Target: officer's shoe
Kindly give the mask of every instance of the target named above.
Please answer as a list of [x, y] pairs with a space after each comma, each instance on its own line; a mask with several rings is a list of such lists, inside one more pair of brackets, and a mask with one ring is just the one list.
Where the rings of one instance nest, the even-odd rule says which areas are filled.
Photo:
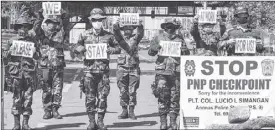
[[14, 128], [13, 126], [12, 130], [20, 130], [20, 126], [21, 128], [20, 123], [20, 115], [14, 115]]
[[24, 115], [23, 117], [22, 130], [32, 130], [32, 128], [30, 128], [28, 124], [29, 118], [31, 116], [27, 115]]
[[134, 113], [134, 109], [135, 107], [134, 106], [130, 106], [129, 109], [129, 118], [133, 120], [136, 120], [137, 119]]
[[128, 117], [128, 111], [127, 106], [123, 106], [122, 109], [123, 109], [122, 113], [118, 116], [118, 119], [127, 119]]
[[177, 130], [178, 128], [176, 120], [177, 120], [177, 114], [175, 113], [170, 113], [170, 130]]
[[107, 130], [107, 128], [104, 124], [103, 121], [105, 114], [106, 113], [98, 113], [98, 118], [97, 122], [98, 130]]
[[57, 119], [62, 119], [62, 116], [59, 114], [58, 109], [59, 108], [54, 107], [53, 110], [53, 117]]
[[43, 115], [43, 119], [51, 119], [52, 117], [52, 113], [49, 111], [45, 111], [45, 114]]
[[87, 130], [97, 130], [97, 127], [95, 121], [95, 113], [88, 113], [89, 121], [90, 123], [88, 127], [87, 126]]
[[165, 115], [161, 115], [160, 118], [161, 125], [160, 126], [160, 130], [167, 130], [167, 114], [163, 114]]

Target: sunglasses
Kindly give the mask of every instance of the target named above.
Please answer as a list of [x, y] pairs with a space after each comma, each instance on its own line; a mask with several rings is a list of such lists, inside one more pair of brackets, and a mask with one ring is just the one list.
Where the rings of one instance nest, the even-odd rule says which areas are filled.
[[102, 22], [104, 20], [102, 19], [91, 19], [92, 22]]
[[174, 25], [169, 23], [170, 24], [166, 24], [164, 28], [169, 29], [173, 29], [174, 27]]

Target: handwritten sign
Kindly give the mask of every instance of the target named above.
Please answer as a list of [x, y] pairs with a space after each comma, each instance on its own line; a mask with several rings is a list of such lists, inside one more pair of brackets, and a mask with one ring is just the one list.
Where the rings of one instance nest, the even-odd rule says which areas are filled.
[[34, 43], [30, 42], [15, 40], [14, 40], [10, 49], [11, 53], [11, 55], [16, 56], [20, 56], [30, 58], [32, 58], [35, 51]]
[[47, 15], [61, 15], [61, 2], [43, 2], [42, 5], [44, 11], [43, 12]]
[[137, 13], [120, 13], [120, 25], [123, 26], [130, 25], [128, 26], [135, 25], [139, 25], [139, 14]]
[[235, 49], [235, 53], [256, 53], [256, 39], [250, 38], [237, 38], [236, 41]]
[[160, 44], [162, 48], [161, 49], [159, 53], [159, 55], [164, 56], [180, 57], [181, 55], [181, 42], [164, 41], [163, 41], [160, 41]]
[[199, 10], [199, 20], [198, 18], [199, 22], [200, 23], [216, 23], [217, 17], [217, 10]]
[[86, 59], [106, 59], [108, 58], [107, 51], [107, 44], [105, 43], [99, 43], [97, 44], [86, 44], [85, 47], [87, 51], [86, 52]]

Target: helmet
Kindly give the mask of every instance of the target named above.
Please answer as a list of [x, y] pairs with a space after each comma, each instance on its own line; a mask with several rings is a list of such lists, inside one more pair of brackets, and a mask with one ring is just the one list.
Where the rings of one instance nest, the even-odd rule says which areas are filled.
[[248, 11], [248, 9], [244, 7], [238, 7], [235, 9], [234, 16], [235, 17], [239, 16], [237, 15], [239, 14], [246, 13], [244, 14], [249, 14]]
[[15, 30], [19, 29], [20, 26], [24, 25], [28, 25], [28, 26], [30, 30], [33, 26], [33, 24], [31, 20], [31, 19], [26, 16], [20, 16], [15, 22], [14, 28]]
[[106, 16], [102, 16], [104, 15], [104, 12], [99, 8], [94, 8], [90, 13], [90, 17], [88, 17], [90, 20], [95, 19], [106, 19]]
[[161, 28], [164, 29], [165, 25], [171, 23], [175, 26], [176, 29], [180, 28], [180, 22], [176, 20], [178, 19], [170, 18], [165, 18], [165, 19], [164, 23], [161, 24]]

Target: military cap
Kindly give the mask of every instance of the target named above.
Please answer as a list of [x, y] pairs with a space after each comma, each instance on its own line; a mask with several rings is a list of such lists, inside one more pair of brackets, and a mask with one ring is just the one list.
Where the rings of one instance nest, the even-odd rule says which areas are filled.
[[161, 28], [164, 29], [164, 28], [167, 24], [171, 24], [170, 23], [174, 25], [177, 30], [180, 26], [180, 23], [174, 18], [165, 18], [164, 23], [161, 24]]
[[58, 16], [54, 15], [49, 15], [47, 19], [46, 18], [45, 23], [60, 23], [59, 18], [58, 20]]
[[20, 16], [15, 22], [14, 28], [15, 30], [19, 29], [20, 26], [25, 25], [26, 25], [31, 29], [33, 25], [33, 23], [29, 17], [25, 16]]
[[240, 7], [242, 6], [236, 8], [234, 13], [234, 17], [237, 17], [239, 13], [240, 14], [244, 14], [242, 13], [246, 14], [250, 14], [248, 13], [248, 9], [244, 7]]
[[90, 17], [88, 17], [90, 20], [95, 19], [104, 19], [107, 17], [102, 15], [104, 15], [104, 12], [99, 8], [94, 8], [90, 13]]

